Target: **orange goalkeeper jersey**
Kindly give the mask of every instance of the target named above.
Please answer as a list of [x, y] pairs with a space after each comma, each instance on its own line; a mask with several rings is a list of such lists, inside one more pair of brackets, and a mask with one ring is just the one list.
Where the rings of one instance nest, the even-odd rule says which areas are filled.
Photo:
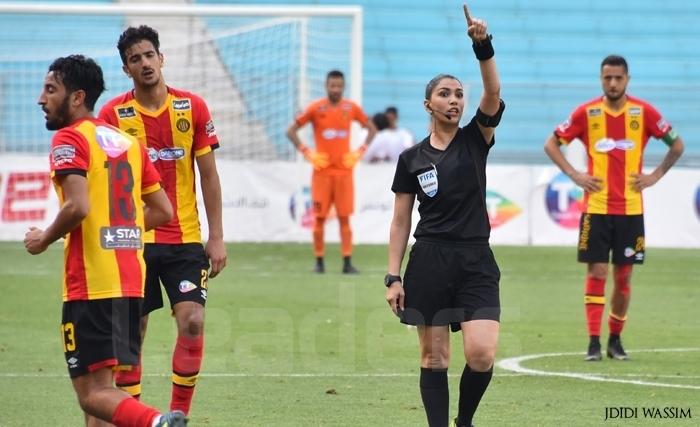
[[172, 88], [168, 88], [167, 100], [158, 111], [150, 111], [141, 106], [134, 97], [133, 91], [127, 92], [109, 101], [100, 112], [100, 118], [136, 137], [148, 149], [149, 157], [162, 177], [162, 184], [174, 209], [174, 218], [169, 222], [146, 234], [146, 242], [173, 244], [202, 242], [196, 196], [195, 173], [195, 157], [207, 154], [219, 146], [212, 118], [204, 100], [193, 93]]
[[577, 138], [581, 140], [586, 148], [588, 159], [588, 174], [602, 179], [602, 190], [594, 193], [585, 192], [584, 201], [585, 213], [624, 215], [637, 215], [643, 213], [642, 194], [631, 187], [631, 173], [641, 173], [643, 164], [643, 154], [650, 137], [661, 138], [671, 131], [671, 126], [652, 105], [642, 100], [628, 96], [627, 101], [620, 111], [613, 111], [606, 107], [601, 97], [582, 104], [574, 111], [568, 120], [558, 126], [554, 133], [561, 143], [566, 144]]
[[305, 111], [296, 117], [297, 125], [302, 126], [311, 121], [314, 133], [315, 149], [319, 152], [328, 154], [330, 163], [328, 167], [314, 173], [333, 175], [343, 175], [352, 173], [352, 168], [344, 167], [342, 161], [343, 155], [350, 151], [350, 141], [351, 125], [353, 121], [357, 121], [365, 127], [368, 123], [368, 119], [362, 108], [350, 100], [342, 99], [336, 104], [332, 104], [327, 97], [316, 101], [309, 105]]

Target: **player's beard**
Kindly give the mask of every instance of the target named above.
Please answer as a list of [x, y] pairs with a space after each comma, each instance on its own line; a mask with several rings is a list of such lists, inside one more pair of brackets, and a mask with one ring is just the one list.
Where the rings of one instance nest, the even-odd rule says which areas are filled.
[[52, 114], [53, 118], [47, 116], [46, 123], [46, 128], [51, 131], [60, 129], [68, 125], [69, 118], [70, 100], [68, 96], [66, 96], [53, 115]]
[[622, 98], [627, 93], [624, 89], [613, 94], [609, 91], [605, 91], [605, 95], [608, 100], [612, 102], [616, 102]]

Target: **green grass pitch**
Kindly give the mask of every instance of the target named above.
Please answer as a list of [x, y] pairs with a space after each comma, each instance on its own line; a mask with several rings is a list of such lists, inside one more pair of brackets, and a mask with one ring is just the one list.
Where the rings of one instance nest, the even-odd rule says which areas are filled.
[[[191, 426], [422, 426], [426, 424], [418, 388], [418, 353], [416, 333], [397, 322], [384, 300], [385, 246], [356, 246], [354, 261], [362, 274], [350, 277], [340, 274], [341, 264], [337, 246], [329, 246], [324, 276], [311, 274], [312, 254], [308, 244], [233, 244], [229, 246], [229, 265], [219, 278], [210, 281], [204, 363], [191, 414]], [[648, 249], [646, 264], [633, 272], [632, 303], [623, 341], [632, 359], [627, 362], [584, 363], [581, 359], [587, 343], [582, 300], [584, 266], [575, 262], [574, 248], [494, 247], [502, 271], [501, 294], [503, 308], [498, 363], [520, 356], [534, 356], [517, 364], [530, 373], [519, 373], [498, 366], [474, 421], [477, 426], [541, 426], [652, 425], [685, 426], [698, 425], [700, 412], [700, 250]], [[68, 379], [59, 339], [61, 246], [56, 244], [38, 258], [27, 255], [20, 243], [0, 243], [0, 273], [0, 423], [2, 427], [47, 425], [82, 426], [82, 417]], [[167, 408], [170, 392], [169, 374], [174, 325], [167, 310], [153, 313], [144, 350], [143, 399], [160, 408]], [[457, 389], [463, 362], [460, 334], [452, 334], [453, 352], [450, 371], [451, 413], [456, 414]], [[654, 419], [642, 416], [642, 408], [679, 409], [693, 417]], [[604, 420], [608, 407], [638, 408], [636, 418]], [[603, 324], [603, 340], [607, 335], [607, 321]]]

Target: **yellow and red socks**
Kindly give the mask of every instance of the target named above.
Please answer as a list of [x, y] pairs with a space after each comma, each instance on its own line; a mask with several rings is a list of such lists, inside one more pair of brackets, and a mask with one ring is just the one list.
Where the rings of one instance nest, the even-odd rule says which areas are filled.
[[458, 427], [465, 426], [471, 426], [473, 416], [479, 404], [481, 399], [491, 380], [493, 372], [493, 367], [487, 371], [483, 372], [472, 371], [466, 363], [460, 381], [460, 390], [458, 412], [456, 423]]
[[172, 366], [173, 370], [172, 383], [173, 381], [170, 411], [179, 410], [188, 415], [203, 357], [203, 335], [195, 337], [178, 336], [173, 354]]
[[449, 397], [447, 369], [434, 369], [421, 367], [420, 378], [420, 388], [421, 396], [426, 413], [429, 427], [443, 427], [448, 425], [449, 413]]
[[600, 331], [603, 312], [604, 311], [605, 299], [604, 295], [605, 291], [605, 279], [601, 279], [595, 278], [589, 275], [586, 279], [585, 294], [584, 299], [587, 323], [588, 333], [589, 336], [600, 336]]
[[130, 370], [119, 370], [115, 372], [115, 385], [119, 388], [138, 400], [141, 394], [141, 378], [142, 374], [140, 360], [138, 365], [133, 365]]
[[151, 427], [153, 420], [160, 416], [159, 411], [154, 408], [148, 406], [133, 398], [126, 398], [120, 402], [113, 413], [111, 422], [117, 427]]

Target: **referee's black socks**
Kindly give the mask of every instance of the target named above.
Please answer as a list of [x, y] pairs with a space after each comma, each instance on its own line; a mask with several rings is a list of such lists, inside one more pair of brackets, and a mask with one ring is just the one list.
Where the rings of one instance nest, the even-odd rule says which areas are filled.
[[448, 425], [449, 415], [449, 397], [447, 369], [434, 369], [421, 367], [420, 380], [420, 390], [428, 421], [429, 427], [443, 427]]
[[493, 367], [484, 372], [476, 372], [471, 370], [468, 364], [466, 364], [460, 380], [460, 391], [457, 422], [457, 426], [471, 426], [473, 416], [486, 389], [492, 377], [493, 371]]

